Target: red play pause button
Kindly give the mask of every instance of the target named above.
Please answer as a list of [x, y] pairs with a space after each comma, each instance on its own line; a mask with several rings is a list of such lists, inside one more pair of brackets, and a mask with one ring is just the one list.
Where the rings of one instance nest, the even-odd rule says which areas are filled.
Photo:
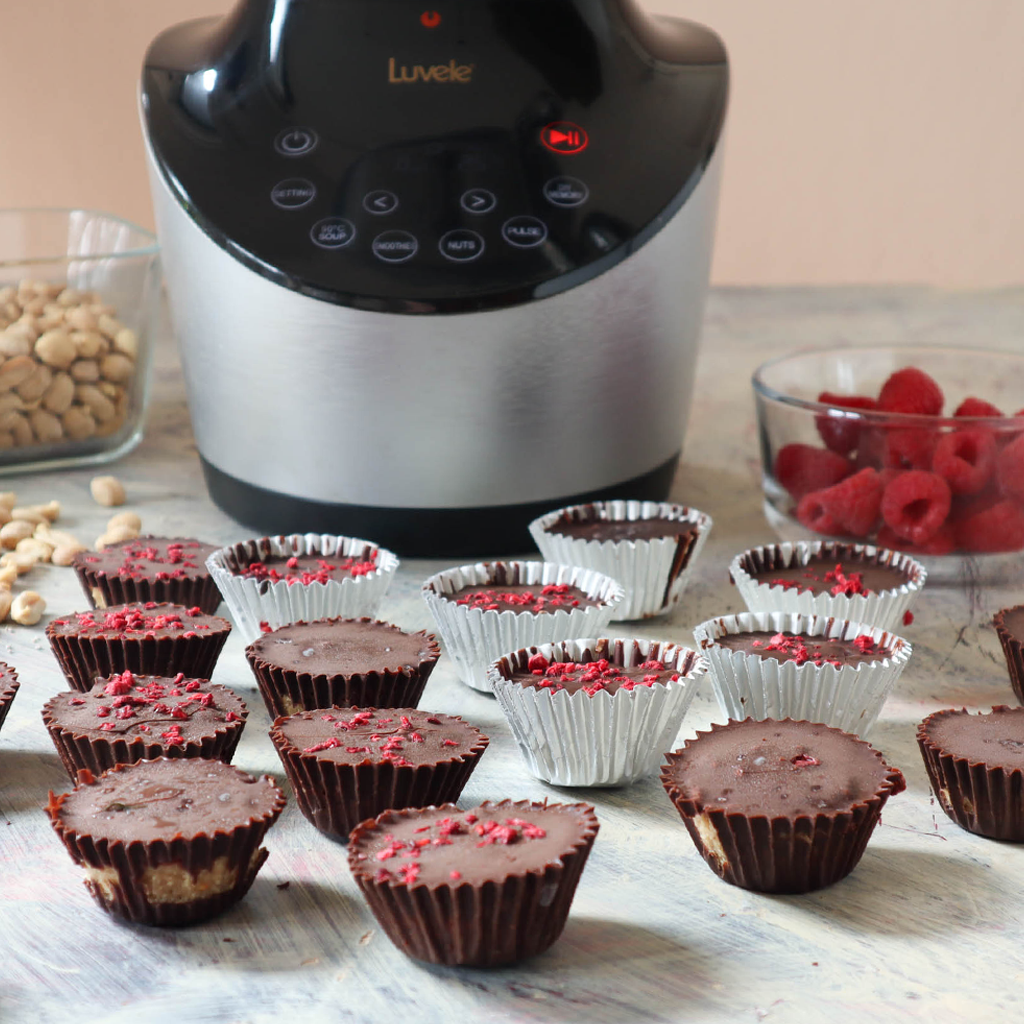
[[587, 147], [589, 140], [586, 131], [578, 125], [571, 122], [559, 121], [547, 125], [541, 130], [540, 139], [544, 146], [555, 152], [565, 154], [579, 153]]

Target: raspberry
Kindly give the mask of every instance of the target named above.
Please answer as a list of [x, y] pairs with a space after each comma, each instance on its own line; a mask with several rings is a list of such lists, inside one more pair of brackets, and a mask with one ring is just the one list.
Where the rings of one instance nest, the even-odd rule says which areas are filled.
[[875, 542], [877, 546], [901, 551], [915, 555], [924, 555], [939, 556], [951, 553], [956, 548], [956, 542], [954, 528], [947, 522], [926, 542], [921, 545], [915, 545], [897, 535], [890, 527], [884, 526], [879, 530]]
[[995, 475], [1001, 493], [1005, 496], [1024, 503], [1024, 435], [1018, 437], [1005, 446], [997, 457]]
[[956, 525], [956, 537], [959, 547], [964, 550], [981, 553], [988, 553], [1018, 550], [1024, 546], [1024, 513], [1013, 502], [1004, 500], [960, 520]]
[[936, 441], [936, 434], [932, 429], [915, 427], [890, 429], [886, 431], [882, 455], [883, 468], [908, 470], [912, 469], [926, 470], [931, 468], [933, 452]]
[[929, 415], [940, 415], [943, 406], [944, 397], [940, 387], [930, 376], [923, 371], [914, 367], [906, 367], [894, 372], [883, 385], [878, 398], [877, 408], [882, 411]]
[[954, 413], [954, 417], [1002, 417], [1003, 413], [994, 405], [984, 400], [974, 397], [968, 397], [958, 406]]
[[982, 428], [967, 428], [943, 435], [936, 445], [931, 468], [947, 480], [953, 493], [967, 495], [981, 491], [991, 478], [996, 459], [996, 440], [992, 431]]
[[809, 529], [818, 533], [829, 535], [835, 535], [841, 533], [841, 527], [839, 523], [822, 504], [821, 497], [826, 491], [817, 491], [806, 495], [798, 502], [795, 512], [795, 516], [800, 523]]
[[864, 427], [860, 434], [856, 460], [856, 468], [860, 469], [868, 467], [883, 469], [883, 458], [885, 447], [886, 430], [876, 427]]
[[[862, 424], [859, 419], [830, 415], [818, 415], [815, 420], [817, 430], [827, 448], [836, 453], [847, 455], [858, 447]], [[817, 402], [844, 409], [859, 410], [872, 410], [876, 408], [875, 399], [865, 396], [843, 396], [824, 391], [817, 396]]]
[[779, 483], [798, 501], [806, 494], [829, 487], [848, 475], [853, 469], [852, 462], [840, 455], [830, 451], [799, 443], [784, 445], [777, 453], [774, 468], [774, 474]]
[[889, 483], [884, 492], [881, 504], [881, 512], [886, 524], [898, 535], [916, 545], [923, 545], [936, 534], [947, 518], [951, 503], [951, 492], [948, 484], [944, 478], [936, 474], [919, 470], [911, 470], [901, 474]]
[[815, 497], [825, 511], [839, 526], [841, 532], [857, 537], [864, 537], [871, 533], [876, 523], [883, 492], [882, 477], [874, 468], [865, 468], [827, 489], [807, 496], [804, 500]]

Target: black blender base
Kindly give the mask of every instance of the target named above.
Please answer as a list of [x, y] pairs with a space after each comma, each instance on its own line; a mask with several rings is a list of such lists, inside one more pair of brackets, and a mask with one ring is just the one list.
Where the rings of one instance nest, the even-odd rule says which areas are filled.
[[668, 495], [679, 460], [679, 453], [651, 471], [608, 488], [518, 505], [447, 509], [407, 509], [330, 503], [301, 499], [243, 482], [219, 470], [200, 456], [210, 496], [222, 510], [249, 528], [266, 535], [315, 532], [368, 538], [404, 557], [487, 558], [530, 551], [534, 546], [527, 527], [537, 516], [563, 506], [614, 498], [663, 501]]

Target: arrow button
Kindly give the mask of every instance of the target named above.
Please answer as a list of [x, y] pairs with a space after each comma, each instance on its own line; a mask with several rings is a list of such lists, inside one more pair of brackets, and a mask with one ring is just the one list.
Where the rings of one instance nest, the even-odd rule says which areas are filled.
[[486, 214], [496, 207], [496, 198], [494, 194], [486, 189], [474, 188], [463, 193], [460, 200], [460, 204], [467, 212], [475, 214]]
[[377, 215], [386, 215], [396, 210], [399, 205], [398, 197], [392, 192], [385, 190], [376, 190], [365, 194], [363, 201], [363, 206], [369, 213]]

